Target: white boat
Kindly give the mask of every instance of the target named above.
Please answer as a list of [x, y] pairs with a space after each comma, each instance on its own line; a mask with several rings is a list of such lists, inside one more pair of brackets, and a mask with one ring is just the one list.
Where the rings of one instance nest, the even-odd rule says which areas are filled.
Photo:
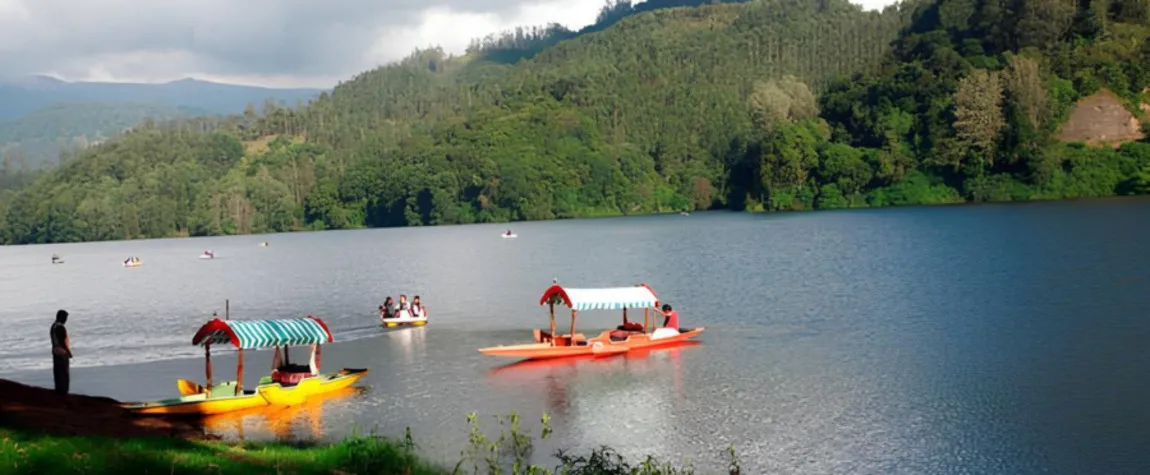
[[266, 247], [270, 244], [269, 243], [265, 241], [266, 242], [262, 242], [258, 245], [261, 247]]
[[199, 257], [199, 259], [213, 259], [214, 257], [214, 253], [210, 251], [204, 251]]
[[517, 238], [517, 234], [513, 233], [507, 234], [509, 233], [503, 233], [501, 236], [504, 238]]
[[414, 326], [422, 326], [427, 324], [428, 319], [425, 313], [419, 317], [414, 317], [408, 316], [384, 319], [383, 322], [384, 326], [391, 328], [405, 325]]
[[142, 261], [128, 261], [121, 264], [125, 267], [137, 267], [142, 266]]

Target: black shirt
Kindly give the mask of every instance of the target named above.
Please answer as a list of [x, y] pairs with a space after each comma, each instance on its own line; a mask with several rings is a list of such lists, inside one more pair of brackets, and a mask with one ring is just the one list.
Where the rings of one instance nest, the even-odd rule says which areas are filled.
[[56, 348], [62, 348], [66, 350], [67, 348], [65, 343], [67, 338], [67, 333], [64, 324], [57, 322], [51, 326], [50, 335], [54, 352]]

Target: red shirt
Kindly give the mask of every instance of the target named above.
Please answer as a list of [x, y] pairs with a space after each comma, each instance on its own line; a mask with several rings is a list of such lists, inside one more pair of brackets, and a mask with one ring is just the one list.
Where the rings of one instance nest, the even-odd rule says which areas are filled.
[[676, 310], [672, 310], [664, 314], [667, 319], [667, 323], [663, 326], [667, 328], [672, 328], [678, 331], [679, 327], [679, 322], [677, 312]]

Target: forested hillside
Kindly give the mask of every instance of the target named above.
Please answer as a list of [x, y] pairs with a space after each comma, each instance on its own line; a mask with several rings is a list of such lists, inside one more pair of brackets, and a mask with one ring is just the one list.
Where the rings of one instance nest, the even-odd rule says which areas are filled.
[[1150, 62], [1146, 0], [949, 0], [909, 2], [882, 12], [865, 12], [843, 0], [765, 0], [635, 12], [629, 3], [608, 6], [597, 25], [577, 33], [550, 27], [480, 41], [462, 58], [436, 50], [420, 51], [399, 63], [360, 74], [301, 110], [271, 107], [224, 119], [189, 120], [143, 128], [93, 149], [0, 202], [0, 240], [12, 243], [48, 242], [376, 226], [400, 226], [593, 216], [714, 208], [781, 210], [1078, 197], [1150, 192], [1150, 145], [1141, 142], [1103, 149], [1057, 142], [1056, 133], [1078, 99], [1106, 87], [1139, 115]]
[[15, 169], [29, 169], [56, 164], [68, 155], [97, 144], [149, 119], [160, 120], [209, 115], [207, 111], [188, 107], [179, 107], [142, 103], [58, 103], [30, 113], [18, 119], [0, 122], [0, 157], [7, 157]]

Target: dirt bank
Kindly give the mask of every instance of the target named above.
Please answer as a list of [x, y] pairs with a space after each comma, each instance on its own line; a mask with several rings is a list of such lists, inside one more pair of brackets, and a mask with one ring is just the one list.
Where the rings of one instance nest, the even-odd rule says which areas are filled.
[[1126, 108], [1121, 99], [1108, 90], [1104, 89], [1097, 93], [1079, 100], [1067, 121], [1063, 125], [1058, 135], [1059, 140], [1066, 142], [1083, 142], [1093, 146], [1111, 146], [1116, 147], [1126, 142], [1139, 140], [1143, 138], [1140, 121]]
[[117, 438], [160, 436], [199, 440], [215, 439], [205, 434], [199, 421], [149, 416], [136, 416], [120, 407], [120, 402], [110, 398], [79, 395], [60, 396], [51, 390], [0, 379], [0, 425], [61, 436], [97, 436]]

